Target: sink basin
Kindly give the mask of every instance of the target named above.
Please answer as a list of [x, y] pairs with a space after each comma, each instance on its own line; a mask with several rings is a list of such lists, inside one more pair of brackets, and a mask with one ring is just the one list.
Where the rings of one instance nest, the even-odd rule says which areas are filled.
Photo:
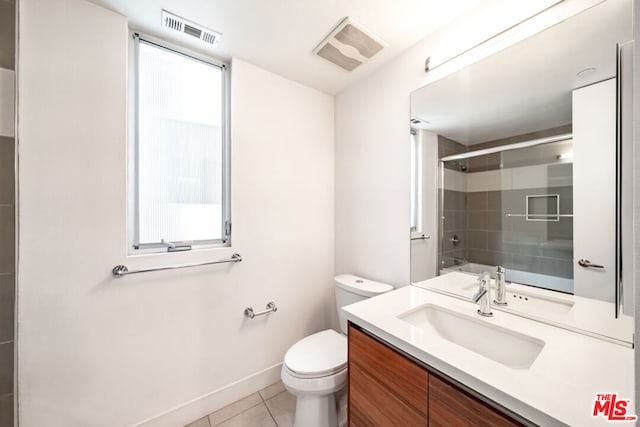
[[425, 332], [433, 332], [445, 340], [514, 369], [528, 369], [536, 359], [545, 345], [544, 341], [529, 336], [500, 326], [494, 325], [486, 321], [431, 304], [427, 304], [397, 317], [402, 320]]

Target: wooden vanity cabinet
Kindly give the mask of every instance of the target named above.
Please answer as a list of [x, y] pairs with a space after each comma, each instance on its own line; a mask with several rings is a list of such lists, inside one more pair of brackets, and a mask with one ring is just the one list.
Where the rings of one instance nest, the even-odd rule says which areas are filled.
[[428, 371], [385, 345], [350, 325], [348, 336], [348, 400], [349, 426], [360, 427], [389, 426], [426, 426], [428, 413]]
[[521, 424], [460, 389], [456, 386], [436, 375], [430, 373], [429, 380], [429, 426], [440, 426], [444, 427], [457, 426], [490, 426], [500, 427], [521, 426]]
[[348, 425], [355, 427], [383, 427], [396, 426], [400, 427], [429, 426], [518, 426], [522, 425], [418, 364], [393, 349], [350, 324], [348, 338]]

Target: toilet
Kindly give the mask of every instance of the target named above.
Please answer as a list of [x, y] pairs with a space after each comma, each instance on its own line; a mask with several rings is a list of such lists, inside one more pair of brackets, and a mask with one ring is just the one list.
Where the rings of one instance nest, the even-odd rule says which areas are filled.
[[294, 427], [338, 427], [335, 393], [345, 388], [347, 377], [347, 321], [342, 312], [341, 307], [393, 290], [392, 286], [347, 274], [335, 276], [335, 294], [341, 333], [329, 329], [307, 336], [296, 343], [286, 352], [281, 374], [282, 381], [287, 390], [296, 397], [296, 407]]

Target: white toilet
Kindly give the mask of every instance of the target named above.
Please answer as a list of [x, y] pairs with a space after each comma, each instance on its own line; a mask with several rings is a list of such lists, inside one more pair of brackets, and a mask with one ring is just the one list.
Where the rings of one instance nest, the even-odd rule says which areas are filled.
[[338, 427], [335, 393], [344, 388], [347, 378], [347, 321], [342, 312], [341, 307], [393, 290], [392, 286], [354, 276], [349, 274], [335, 276], [335, 297], [342, 334], [331, 329], [322, 331], [306, 337], [294, 344], [286, 353], [281, 374], [282, 380], [287, 390], [296, 397], [296, 407], [294, 427]]

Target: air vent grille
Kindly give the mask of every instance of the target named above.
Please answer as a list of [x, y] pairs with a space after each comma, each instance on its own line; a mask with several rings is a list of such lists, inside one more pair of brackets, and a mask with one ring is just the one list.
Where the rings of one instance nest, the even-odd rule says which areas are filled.
[[222, 34], [180, 17], [167, 11], [163, 10], [162, 13], [162, 23], [164, 27], [170, 30], [176, 31], [188, 36], [198, 39], [208, 44], [213, 45], [218, 43]]
[[202, 39], [203, 41], [208, 43], [213, 44], [216, 42], [217, 38], [214, 34], [206, 32], [205, 31], [202, 35]]
[[313, 51], [316, 54], [348, 71], [351, 71], [367, 61], [384, 48], [387, 44], [353, 19], [347, 16]]
[[176, 19], [171, 16], [165, 16], [164, 19], [164, 23], [165, 27], [178, 31], [182, 32], [182, 28], [183, 26], [182, 22]]

